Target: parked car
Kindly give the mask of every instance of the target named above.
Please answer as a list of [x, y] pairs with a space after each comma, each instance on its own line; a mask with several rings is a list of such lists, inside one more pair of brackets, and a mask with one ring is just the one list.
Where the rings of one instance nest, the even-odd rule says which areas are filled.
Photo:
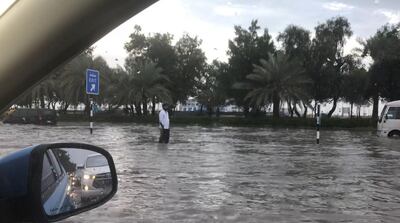
[[388, 102], [384, 107], [378, 122], [377, 131], [378, 129], [378, 135], [382, 136], [395, 137], [400, 137], [400, 100], [396, 101]]
[[47, 109], [29, 109], [19, 108], [11, 111], [7, 113], [3, 121], [4, 123], [17, 124], [27, 124], [48, 125], [53, 125], [57, 124], [57, 114], [55, 110]]

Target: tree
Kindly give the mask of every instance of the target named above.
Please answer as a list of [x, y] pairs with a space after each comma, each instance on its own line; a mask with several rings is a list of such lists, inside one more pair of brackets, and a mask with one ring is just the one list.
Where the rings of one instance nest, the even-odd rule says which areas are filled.
[[[106, 89], [106, 88], [111, 71], [106, 62], [102, 57], [93, 58], [92, 51], [93, 49], [89, 48], [89, 49], [85, 51], [79, 55], [67, 64], [65, 65], [64, 69], [59, 78], [61, 81], [56, 83], [60, 89], [60, 97], [65, 104], [64, 109], [66, 110], [70, 104], [76, 106], [81, 103], [85, 104], [85, 111], [89, 113], [90, 104], [88, 95], [86, 93], [86, 69], [94, 69], [99, 70], [100, 74], [100, 89]], [[103, 93], [98, 96], [94, 97], [94, 100], [100, 104], [104, 101]]]
[[312, 42], [310, 59], [308, 61], [306, 65], [307, 71], [314, 83], [313, 90], [314, 91], [313, 95], [316, 102], [325, 102], [331, 100], [333, 104], [332, 109], [328, 112], [328, 117], [330, 117], [336, 109], [337, 103], [341, 95], [341, 88], [343, 73], [349, 58], [344, 55], [344, 47], [347, 38], [351, 37], [352, 32], [350, 24], [346, 18], [342, 17], [338, 17], [327, 20], [325, 23], [318, 25], [315, 29], [315, 37]]
[[133, 67], [129, 67], [129, 71], [128, 76], [120, 80], [126, 81], [126, 83], [120, 83], [124, 85], [128, 84], [127, 86], [121, 89], [128, 89], [127, 96], [128, 94], [128, 101], [135, 104], [136, 110], [138, 114], [141, 114], [140, 108], [142, 107], [143, 113], [145, 115], [147, 115], [148, 111], [147, 105], [151, 100], [153, 107], [152, 113], [155, 114], [155, 104], [159, 101], [171, 103], [172, 100], [170, 92], [163, 84], [170, 81], [166, 76], [162, 74], [162, 69], [158, 67], [154, 62], [148, 61], [144, 61], [141, 63], [137, 64]]
[[[129, 75], [126, 71], [119, 67], [113, 70], [110, 80], [111, 85], [108, 89], [107, 97], [106, 99], [109, 104], [113, 105], [114, 108], [117, 108], [121, 106], [125, 106], [125, 109], [132, 115], [134, 115], [136, 101], [134, 101], [135, 97], [136, 90], [132, 87], [134, 84], [134, 75]], [[141, 114], [141, 110], [138, 114], [139, 115]]]
[[309, 57], [311, 44], [310, 31], [298, 26], [293, 25], [289, 25], [284, 31], [278, 35], [277, 40], [282, 43], [282, 47], [285, 54], [289, 56], [289, 59], [295, 59], [300, 61], [303, 63]]
[[395, 100], [400, 99], [400, 50], [400, 24], [396, 25], [386, 25], [380, 28], [375, 35], [363, 43], [364, 47], [363, 56], [371, 56], [373, 60], [373, 63], [369, 71], [370, 79], [368, 90], [368, 94], [373, 98], [373, 111], [372, 118], [377, 121], [378, 115], [379, 96], [388, 100]]
[[69, 152], [63, 149], [52, 149], [52, 150], [57, 158], [60, 162], [63, 167], [67, 173], [72, 173], [76, 171], [76, 163], [72, 162], [70, 157]]
[[128, 37], [130, 38], [129, 42], [125, 43], [125, 48], [132, 58], [135, 58], [142, 57], [146, 54], [148, 46], [148, 41], [145, 35], [141, 33], [142, 28], [138, 25], [134, 25], [134, 32]]
[[[235, 26], [235, 37], [233, 40], [229, 40], [229, 48], [228, 52], [229, 60], [229, 73], [231, 76], [232, 84], [239, 82], [247, 82], [246, 76], [253, 72], [253, 64], [259, 64], [260, 59], [267, 58], [269, 53], [273, 53], [275, 49], [271, 36], [269, 34], [267, 29], [264, 29], [264, 33], [260, 36], [258, 32], [260, 28], [257, 20], [253, 20], [250, 26], [247, 30], [242, 28], [241, 26]], [[247, 94], [248, 94], [249, 90], [245, 89], [231, 88], [228, 92], [229, 96], [235, 99], [236, 104], [243, 107], [246, 115], [249, 110], [249, 104], [244, 99]]]
[[64, 102], [69, 105], [77, 105], [81, 103], [89, 104], [86, 97], [85, 84], [85, 73], [86, 69], [91, 67], [92, 59], [91, 53], [85, 52], [75, 57], [70, 63], [66, 64], [64, 72], [60, 76], [60, 80], [62, 80], [59, 85], [62, 90], [62, 94], [60, 95]]
[[173, 102], [175, 103], [179, 101], [183, 102], [190, 96], [196, 96], [196, 89], [199, 85], [204, 74], [206, 65], [206, 58], [205, 54], [200, 47], [202, 42], [198, 37], [192, 37], [188, 34], [184, 34], [178, 41], [175, 46], [177, 57], [177, 63], [176, 72], [172, 75], [168, 77], [171, 79], [172, 86], [172, 90]]
[[[190, 96], [195, 96], [196, 90], [204, 72], [206, 65], [206, 58], [204, 53], [200, 47], [202, 42], [198, 37], [192, 37], [188, 34], [184, 34], [177, 42], [174, 47], [172, 44], [173, 35], [166, 33], [155, 33], [147, 36], [141, 33], [141, 26], [135, 26], [135, 30], [130, 36], [130, 41], [125, 44], [125, 48], [130, 55], [126, 62], [126, 69], [130, 69], [144, 61], [151, 61], [157, 64], [157, 66], [163, 70], [163, 74], [169, 78], [170, 82], [163, 83], [163, 86], [169, 89], [173, 104], [175, 104], [179, 101], [183, 102]], [[133, 72], [128, 70], [128, 73]]]
[[[369, 82], [369, 78], [368, 74], [366, 70], [362, 68], [358, 68], [354, 70], [348, 75], [343, 76], [343, 99], [351, 104], [351, 119], [353, 116], [353, 105], [355, 104], [359, 106], [368, 103], [368, 98], [366, 95], [367, 90]], [[359, 112], [357, 116], [360, 116]]]
[[214, 108], [217, 107], [216, 111], [219, 116], [219, 110], [218, 106], [223, 105], [227, 99], [226, 92], [222, 83], [223, 79], [223, 75], [227, 74], [227, 64], [219, 62], [215, 59], [211, 64], [207, 66], [206, 71], [201, 84], [198, 88], [197, 99], [202, 106], [207, 106], [208, 114], [211, 116]]
[[31, 91], [32, 102], [42, 109], [47, 107], [46, 106], [46, 101], [47, 101], [49, 105], [53, 102], [53, 103], [57, 101], [57, 97], [55, 91], [56, 80], [54, 79], [54, 75], [50, 75], [48, 78], [42, 81], [35, 86]]
[[159, 33], [155, 33], [151, 35], [146, 36], [140, 32], [142, 30], [140, 26], [136, 25], [134, 28], [134, 32], [130, 35], [130, 39], [125, 45], [125, 50], [129, 53], [131, 61], [127, 61], [134, 63], [139, 62], [135, 60], [150, 60], [155, 63], [161, 68], [162, 68], [165, 75], [170, 76], [176, 71], [177, 55], [174, 46], [172, 45], [173, 35], [166, 33], [163, 34]]
[[297, 61], [289, 60], [289, 57], [283, 53], [278, 51], [275, 55], [271, 54], [269, 56], [269, 60], [261, 59], [260, 62], [261, 65], [254, 64], [254, 69], [252, 74], [247, 75], [247, 79], [251, 81], [251, 91], [246, 95], [245, 100], [248, 100], [252, 104], [258, 106], [262, 106], [272, 102], [273, 104], [273, 118], [279, 118], [280, 101], [297, 100], [301, 100], [308, 97], [305, 92], [306, 87], [310, 84], [310, 80], [304, 76], [304, 71]]
[[[305, 71], [305, 75], [309, 76], [309, 72], [307, 72], [307, 67], [306, 65], [310, 59], [311, 43], [310, 31], [307, 30], [299, 26], [293, 25], [289, 25], [283, 32], [278, 35], [277, 40], [282, 43], [282, 48], [285, 53], [289, 58], [289, 60], [297, 60]], [[311, 102], [313, 93], [312, 88], [304, 89], [310, 97], [311, 98], [304, 98], [302, 102], [303, 110], [303, 117], [307, 117], [308, 107], [311, 107]], [[300, 115], [297, 110], [297, 105], [300, 101], [295, 101], [291, 102], [288, 102], [290, 114], [293, 116], [294, 111], [299, 117]], [[293, 103], [293, 106], [290, 104]]]

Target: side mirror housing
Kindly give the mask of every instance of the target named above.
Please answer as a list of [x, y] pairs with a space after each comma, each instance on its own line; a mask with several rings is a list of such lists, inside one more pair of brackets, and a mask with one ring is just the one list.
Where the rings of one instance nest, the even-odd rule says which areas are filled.
[[105, 150], [92, 145], [73, 143], [58, 143], [56, 144], [45, 144], [26, 148], [0, 159], [0, 222], [55, 222], [92, 209], [97, 207], [105, 203], [113, 197], [117, 190], [118, 182], [114, 163], [110, 154]]

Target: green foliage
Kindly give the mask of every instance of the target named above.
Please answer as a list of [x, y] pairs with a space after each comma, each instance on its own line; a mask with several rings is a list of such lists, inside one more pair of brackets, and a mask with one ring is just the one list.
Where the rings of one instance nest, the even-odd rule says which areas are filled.
[[135, 30], [130, 36], [130, 41], [125, 44], [125, 48], [128, 52], [130, 56], [126, 59], [126, 69], [128, 72], [138, 64], [143, 63], [144, 60], [149, 60], [157, 64], [157, 66], [163, 69], [164, 75], [168, 77], [170, 82], [164, 84], [171, 92], [172, 101], [175, 105], [178, 101], [184, 102], [190, 96], [194, 96], [199, 83], [205, 70], [206, 64], [206, 58], [204, 53], [200, 47], [202, 42], [198, 37], [192, 37], [188, 34], [184, 34], [177, 42], [174, 47], [172, 44], [173, 36], [167, 33], [165, 34], [156, 33], [152, 35], [145, 36], [143, 33], [142, 35], [140, 26], [135, 26]]
[[201, 104], [206, 106], [208, 111], [209, 115], [211, 115], [216, 106], [217, 113], [218, 111], [218, 106], [224, 105], [227, 98], [225, 85], [223, 85], [224, 79], [227, 74], [228, 65], [214, 60], [212, 64], [206, 67], [206, 71], [201, 82], [198, 86], [197, 99]]
[[277, 40], [282, 43], [283, 49], [286, 55], [288, 55], [290, 59], [294, 59], [300, 61], [304, 64], [306, 59], [309, 58], [311, 44], [310, 31], [306, 30], [301, 27], [293, 25], [289, 25], [284, 31], [278, 35]]
[[290, 58], [283, 53], [278, 51], [275, 55], [269, 54], [269, 60], [267, 61], [263, 59], [259, 60], [261, 65], [254, 64], [254, 69], [252, 74], [247, 75], [247, 79], [251, 81], [250, 86], [251, 91], [246, 95], [245, 100], [249, 100], [250, 104], [258, 107], [266, 105], [272, 102], [274, 115], [275, 118], [279, 117], [280, 102], [285, 101], [299, 101], [307, 99], [308, 97], [305, 90], [311, 82], [304, 75], [304, 71], [297, 61], [288, 59]]
[[185, 102], [188, 96], [193, 96], [196, 94], [196, 90], [205, 72], [206, 64], [206, 58], [204, 53], [200, 47], [202, 41], [196, 37], [192, 37], [188, 34], [184, 34], [177, 42], [175, 47], [177, 55], [177, 66], [176, 73], [171, 76], [172, 86], [174, 90], [174, 102], [180, 101], [181, 102]]
[[54, 154], [58, 157], [58, 159], [61, 163], [63, 167], [67, 173], [71, 173], [76, 171], [76, 164], [72, 162], [71, 161], [70, 156], [68, 152], [62, 149], [53, 149]]
[[366, 41], [364, 52], [365, 55], [370, 55], [374, 61], [370, 69], [371, 77], [371, 88], [376, 88], [376, 92], [380, 96], [389, 100], [400, 100], [400, 28], [400, 24], [391, 26], [386, 25], [379, 29], [375, 35]]
[[342, 17], [338, 17], [327, 20], [326, 22], [319, 25], [315, 28], [315, 37], [312, 42], [310, 55], [311, 55], [306, 65], [307, 71], [314, 83], [313, 90], [315, 100], [319, 102], [324, 102], [332, 100], [334, 105], [328, 116], [330, 117], [336, 108], [336, 104], [341, 95], [341, 90], [342, 78], [348, 64], [349, 58], [344, 55], [344, 46], [347, 38], [351, 37], [352, 33], [350, 24], [346, 18]]
[[174, 36], [168, 33], [143, 34], [140, 26], [136, 26], [125, 45], [128, 56], [123, 67], [110, 68], [102, 57], [93, 57], [93, 48], [89, 48], [24, 94], [17, 103], [19, 106], [56, 108], [61, 105], [61, 110], [66, 111], [69, 107], [84, 104], [88, 110], [89, 101], [85, 91], [85, 72], [87, 68], [100, 70], [101, 95], [94, 97], [97, 104], [106, 106], [110, 112], [122, 107], [131, 116], [147, 115], [150, 104], [154, 115], [156, 103], [165, 102], [174, 104], [183, 103], [190, 97], [194, 97], [207, 109], [210, 115], [222, 105], [233, 103], [244, 109], [245, 115], [250, 111], [258, 112], [273, 103], [274, 117], [278, 117], [281, 104], [287, 103], [291, 115], [301, 116], [296, 109], [301, 108], [305, 119], [309, 108], [313, 109], [310, 102], [333, 102], [333, 107], [327, 116], [330, 117], [336, 108], [336, 103], [341, 99], [356, 105], [367, 104], [372, 97], [374, 104], [374, 117], [377, 117], [379, 97], [389, 100], [400, 100], [400, 25], [385, 25], [373, 36], [364, 42], [363, 56], [371, 56], [373, 63], [369, 70], [364, 69], [357, 55], [344, 55], [345, 41], [353, 35], [349, 21], [343, 17], [334, 17], [316, 26], [314, 38], [308, 30], [296, 25], [290, 25], [278, 35], [277, 39], [282, 47], [277, 50], [273, 40], [267, 29], [261, 30], [257, 20], [253, 20], [247, 29], [238, 26], [234, 26], [235, 36], [229, 43], [227, 63], [217, 61], [207, 64], [206, 56], [201, 48], [202, 40], [197, 37], [185, 34], [174, 42]]
[[[361, 68], [362, 69], [356, 69], [349, 74], [344, 76], [343, 79], [343, 88], [342, 90], [344, 99], [351, 104], [351, 108], [353, 108], [353, 104], [360, 105], [360, 106], [368, 103], [368, 98], [366, 95], [367, 87], [368, 89], [369, 77], [367, 72], [365, 69]], [[353, 113], [351, 110], [351, 114]]]
[[[231, 84], [239, 82], [246, 82], [246, 76], [253, 72], [253, 64], [259, 64], [260, 59], [268, 59], [268, 54], [275, 52], [275, 47], [267, 29], [264, 29], [264, 33], [260, 36], [258, 32], [260, 28], [257, 20], [253, 20], [250, 26], [247, 30], [242, 28], [241, 26], [235, 26], [235, 38], [229, 41], [229, 48], [228, 52], [229, 60], [229, 73], [231, 76]], [[231, 88], [228, 93], [228, 96], [234, 98], [237, 105], [242, 106], [247, 110], [249, 105], [244, 99], [249, 91], [245, 89]]]

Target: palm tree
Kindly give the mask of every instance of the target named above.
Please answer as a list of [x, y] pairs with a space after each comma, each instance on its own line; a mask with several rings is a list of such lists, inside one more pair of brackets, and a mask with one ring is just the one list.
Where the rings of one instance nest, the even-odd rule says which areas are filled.
[[107, 91], [107, 97], [106, 99], [109, 105], [114, 105], [116, 108], [121, 106], [125, 106], [129, 110], [132, 115], [134, 114], [134, 105], [138, 103], [134, 102], [135, 91], [132, 86], [133, 86], [133, 75], [129, 75], [126, 71], [121, 68], [114, 69], [110, 78], [110, 86]]
[[61, 82], [59, 82], [61, 90], [61, 96], [63, 100], [66, 104], [74, 105], [78, 105], [80, 103], [87, 103], [85, 91], [85, 80], [86, 82], [85, 74], [85, 70], [90, 67], [92, 60], [90, 56], [84, 53], [82, 53], [75, 58], [65, 66], [65, 70], [60, 77]]
[[[98, 70], [100, 73], [100, 88], [102, 92], [106, 92], [106, 86], [108, 86], [109, 78], [111, 71], [106, 62], [102, 57], [98, 57], [94, 58], [89, 50], [79, 55], [70, 62], [65, 66], [63, 71], [60, 76], [61, 81], [58, 82], [61, 88], [60, 95], [65, 105], [77, 105], [83, 102], [86, 106], [84, 111], [88, 112], [89, 106], [89, 98], [86, 93], [86, 77], [85, 73], [88, 68]], [[100, 105], [104, 100], [104, 93], [99, 94], [101, 95], [95, 97], [95, 101], [97, 101]]]
[[130, 80], [132, 90], [131, 94], [132, 100], [138, 103], [141, 103], [143, 107], [143, 114], [147, 115], [147, 106], [150, 100], [152, 103], [152, 109], [153, 115], [155, 112], [155, 105], [157, 101], [161, 101], [170, 103], [172, 100], [170, 91], [164, 86], [169, 82], [168, 77], [162, 74], [162, 69], [158, 67], [156, 63], [147, 61], [138, 64], [139, 66], [135, 69], [133, 73], [130, 73], [129, 82]]
[[142, 62], [130, 64], [126, 72], [121, 68], [114, 70], [114, 73], [111, 77], [111, 87], [109, 90], [108, 97], [110, 102], [118, 107], [124, 105], [133, 115], [135, 107], [137, 115], [142, 115], [142, 106], [143, 108], [143, 114], [147, 114], [147, 106], [150, 101], [152, 102], [152, 113], [155, 114], [155, 103], [161, 101], [170, 103], [172, 100], [170, 91], [165, 86], [169, 81], [168, 77], [162, 74], [162, 69], [158, 67], [155, 63], [147, 61], [142, 61]]
[[246, 78], [251, 81], [252, 90], [246, 95], [245, 100], [249, 100], [251, 104], [258, 106], [262, 106], [272, 102], [273, 104], [273, 117], [278, 118], [279, 116], [279, 110], [281, 101], [291, 102], [302, 101], [308, 98], [305, 88], [310, 84], [310, 80], [304, 76], [304, 71], [301, 65], [293, 60], [289, 60], [288, 56], [279, 51], [275, 55], [269, 54], [269, 60], [267, 61], [263, 59], [260, 60], [260, 65], [253, 65], [254, 69], [252, 74], [247, 75]]
[[46, 79], [37, 84], [32, 90], [31, 92], [32, 100], [33, 102], [40, 106], [40, 108], [45, 108], [46, 106], [46, 100], [49, 106], [52, 102], [53, 104], [56, 99], [54, 84], [55, 86], [55, 80], [53, 76], [51, 75]]

